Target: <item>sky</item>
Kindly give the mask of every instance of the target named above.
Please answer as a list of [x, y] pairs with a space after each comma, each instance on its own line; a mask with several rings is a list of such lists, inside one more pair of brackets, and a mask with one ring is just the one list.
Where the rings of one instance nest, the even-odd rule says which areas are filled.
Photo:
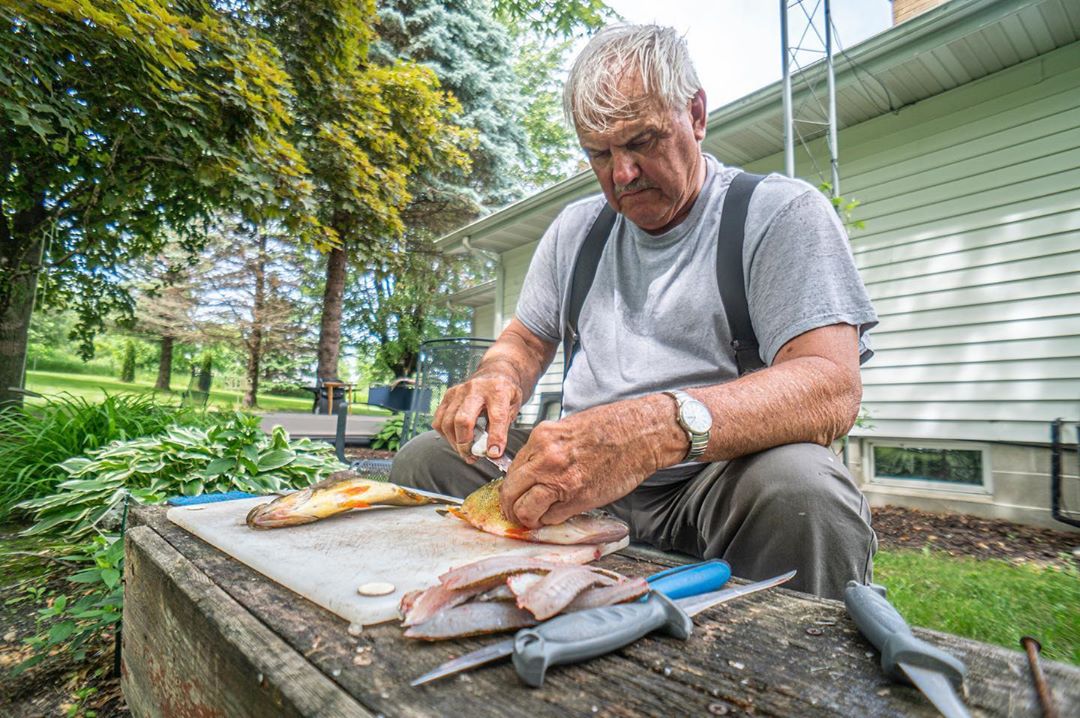
[[[781, 78], [780, 0], [606, 0], [608, 4], [629, 22], [669, 25], [684, 33], [700, 79], [704, 87], [709, 111], [727, 104]], [[891, 26], [891, 2], [887, 0], [832, 0], [831, 10], [841, 48], [849, 48]], [[790, 32], [801, 31], [805, 24], [797, 7], [789, 14]], [[805, 0], [807, 8], [812, 9], [820, 0]]]

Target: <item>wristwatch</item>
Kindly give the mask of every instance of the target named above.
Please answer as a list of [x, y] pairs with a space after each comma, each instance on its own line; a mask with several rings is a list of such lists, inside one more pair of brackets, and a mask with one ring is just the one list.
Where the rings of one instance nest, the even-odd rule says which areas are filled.
[[671, 390], [662, 392], [675, 399], [677, 406], [677, 419], [680, 426], [686, 431], [690, 444], [690, 448], [683, 461], [692, 461], [703, 454], [708, 444], [709, 438], [709, 432], [712, 425], [712, 418], [707, 406], [682, 390]]

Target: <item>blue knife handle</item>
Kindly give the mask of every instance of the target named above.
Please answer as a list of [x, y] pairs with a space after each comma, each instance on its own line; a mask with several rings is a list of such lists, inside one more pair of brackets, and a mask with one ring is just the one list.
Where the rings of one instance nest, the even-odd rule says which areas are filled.
[[887, 676], [902, 682], [910, 682], [898, 664], [903, 663], [935, 671], [945, 676], [958, 688], [962, 685], [967, 668], [960, 660], [948, 653], [914, 636], [909, 626], [886, 598], [882, 587], [872, 587], [851, 580], [844, 591], [844, 602], [848, 612], [865, 638], [881, 652], [881, 665]]
[[679, 566], [655, 574], [647, 578], [651, 590], [661, 592], [673, 600], [719, 590], [731, 578], [731, 569], [728, 563], [720, 559], [712, 559], [704, 562]]
[[693, 626], [691, 618], [668, 597], [653, 591], [645, 601], [597, 608], [562, 615], [530, 629], [523, 629], [516, 634], [514, 640], [513, 663], [518, 674], [527, 685], [538, 688], [542, 685], [547, 669], [551, 666], [577, 662], [606, 654], [628, 645], [654, 630], [663, 629], [671, 635], [684, 640], [689, 637]]

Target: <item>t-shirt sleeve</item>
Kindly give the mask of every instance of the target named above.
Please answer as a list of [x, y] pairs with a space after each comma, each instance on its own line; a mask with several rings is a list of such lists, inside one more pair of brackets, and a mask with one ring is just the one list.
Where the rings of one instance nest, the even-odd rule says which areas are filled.
[[551, 224], [538, 244], [525, 277], [514, 315], [528, 329], [539, 337], [548, 341], [557, 342], [561, 339], [560, 314], [562, 291], [562, 285], [559, 279], [557, 248], [560, 228], [565, 214], [560, 214]]
[[829, 200], [817, 190], [810, 189], [793, 198], [773, 216], [749, 259], [747, 288], [750, 313], [763, 361], [771, 365], [779, 349], [794, 337], [816, 328], [836, 324], [849, 324], [858, 327], [860, 340], [860, 361], [865, 362], [872, 354], [865, 332], [877, 324], [877, 317], [856, 267], [846, 233]]

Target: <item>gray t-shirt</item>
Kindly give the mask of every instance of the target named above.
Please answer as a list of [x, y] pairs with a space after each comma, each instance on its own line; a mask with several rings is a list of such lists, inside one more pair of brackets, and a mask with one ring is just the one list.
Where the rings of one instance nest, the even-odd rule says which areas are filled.
[[[619, 214], [616, 219], [579, 318], [580, 345], [563, 386], [564, 414], [664, 390], [718, 384], [738, 377], [730, 333], [717, 284], [716, 247], [721, 210], [730, 182], [739, 172], [706, 155], [707, 174], [702, 191], [684, 222], [661, 235], [652, 236]], [[791, 339], [814, 328], [841, 323], [859, 327], [862, 362], [872, 355], [865, 334], [878, 321], [854, 263], [846, 234], [828, 199], [806, 182], [772, 174], [758, 185], [749, 205], [744, 240], [744, 273], [749, 309], [762, 360], [769, 366], [780, 348]], [[548, 341], [559, 342], [565, 324], [572, 267], [579, 248], [605, 202], [602, 194], [573, 203], [564, 209], [543, 236], [532, 259], [516, 309], [516, 316], [531, 332]], [[685, 478], [702, 467], [691, 463], [653, 477], [648, 484]]]

